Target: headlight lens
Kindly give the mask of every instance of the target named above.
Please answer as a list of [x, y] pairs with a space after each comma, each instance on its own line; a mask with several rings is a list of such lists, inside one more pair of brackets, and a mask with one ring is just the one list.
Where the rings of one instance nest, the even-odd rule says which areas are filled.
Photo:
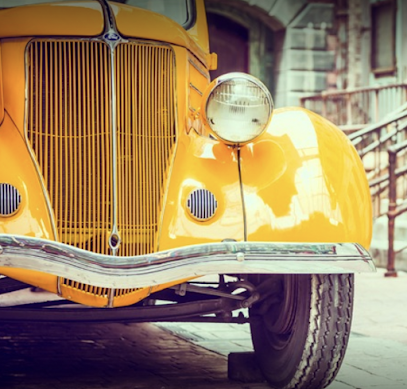
[[216, 136], [227, 143], [236, 144], [240, 144], [247, 143], [263, 133], [271, 119], [273, 108], [273, 104], [271, 95], [263, 83], [254, 77], [243, 73], [229, 73], [218, 78], [210, 84], [205, 94], [204, 102], [205, 106], [204, 113], [204, 119]]

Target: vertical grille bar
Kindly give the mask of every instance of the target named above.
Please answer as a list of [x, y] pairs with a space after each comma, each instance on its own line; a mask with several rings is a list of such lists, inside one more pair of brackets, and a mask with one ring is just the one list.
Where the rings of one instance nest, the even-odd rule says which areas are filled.
[[[48, 191], [52, 208], [55, 214], [56, 226], [62, 242], [95, 252], [109, 254], [108, 237], [112, 227], [112, 171], [111, 86], [111, 68], [109, 47], [102, 41], [44, 40], [31, 41], [27, 50], [28, 86], [27, 140], [36, 157]], [[136, 42], [120, 43], [115, 50], [115, 69], [117, 124], [117, 143], [118, 227], [122, 240], [118, 255], [136, 255], [155, 252], [161, 202], [165, 177], [176, 140], [174, 86], [174, 55], [169, 47]]]

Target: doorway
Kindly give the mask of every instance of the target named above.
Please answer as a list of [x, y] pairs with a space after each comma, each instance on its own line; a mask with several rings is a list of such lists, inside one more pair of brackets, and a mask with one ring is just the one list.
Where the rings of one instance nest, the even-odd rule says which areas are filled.
[[218, 55], [218, 66], [217, 70], [211, 71], [211, 80], [223, 74], [230, 72], [249, 72], [249, 33], [248, 29], [228, 18], [218, 14], [208, 12], [207, 15], [209, 34], [210, 50]]

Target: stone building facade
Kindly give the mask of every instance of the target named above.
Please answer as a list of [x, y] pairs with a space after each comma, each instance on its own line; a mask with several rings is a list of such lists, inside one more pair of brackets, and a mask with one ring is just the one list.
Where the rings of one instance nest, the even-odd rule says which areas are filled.
[[260, 78], [270, 88], [277, 106], [298, 105], [300, 97], [316, 94], [326, 90], [340, 90], [368, 86], [403, 83], [407, 80], [407, 0], [206, 0], [212, 51], [218, 52], [219, 70], [213, 77], [226, 71], [246, 71]]

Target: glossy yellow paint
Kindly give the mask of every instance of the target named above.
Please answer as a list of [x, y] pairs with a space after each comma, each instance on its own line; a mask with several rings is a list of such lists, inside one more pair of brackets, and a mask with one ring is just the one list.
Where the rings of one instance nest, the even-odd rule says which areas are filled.
[[[118, 30], [125, 37], [145, 39], [161, 42], [165, 42], [187, 48], [193, 52], [202, 62], [207, 63], [208, 45], [208, 35], [202, 32], [207, 28], [205, 16], [200, 15], [197, 19], [196, 24], [190, 34], [186, 31], [178, 24], [165, 16], [146, 10], [118, 3], [110, 3], [116, 22]], [[203, 4], [198, 7], [202, 8]]]
[[[207, 24], [206, 16], [206, 12], [204, 2], [204, 0], [196, 0], [196, 13], [197, 17], [196, 22], [192, 28], [187, 31], [191, 37], [200, 47], [205, 53], [209, 53], [209, 40]], [[208, 67], [212, 70], [216, 70], [216, 65], [212, 68], [208, 62]]]
[[173, 46], [175, 57], [175, 67], [176, 71], [175, 82], [175, 92], [176, 100], [175, 98], [176, 110], [177, 130], [179, 134], [181, 134], [187, 131], [189, 127], [188, 122], [189, 95], [187, 87], [188, 80], [189, 74], [188, 51], [184, 47]]
[[95, 1], [74, 1], [70, 2], [66, 2], [47, 4], [41, 4], [18, 7], [2, 10], [0, 14], [0, 38], [35, 36], [95, 36], [100, 35], [103, 31], [104, 25], [103, 12], [99, 3]]
[[4, 108], [3, 89], [3, 85], [2, 68], [2, 64], [1, 57], [2, 59], [1, 50], [1, 43], [0, 46], [0, 127], [4, 119]]
[[[176, 93], [178, 117], [178, 140], [174, 159], [167, 174], [168, 188], [163, 199], [163, 210], [157, 245], [157, 250], [163, 250], [193, 244], [212, 242], [218, 242], [227, 238], [239, 240], [244, 240], [243, 211], [240, 189], [236, 151], [216, 140], [201, 136], [191, 129], [193, 116], [200, 105], [201, 95], [209, 83], [208, 71], [201, 62], [183, 48], [174, 46], [177, 74], [176, 79], [177, 83]], [[197, 221], [190, 214], [186, 206], [188, 195], [195, 189], [204, 188], [213, 192], [218, 200], [218, 210], [213, 218], [204, 222]]]
[[106, 307], [108, 304], [108, 297], [105, 295], [99, 295], [92, 293], [86, 292], [80, 289], [73, 287], [69, 287], [61, 284], [60, 289], [60, 295], [65, 299], [76, 302], [80, 302], [82, 304], [95, 307]]
[[2, 58], [3, 83], [4, 105], [5, 109], [13, 122], [23, 137], [24, 131], [25, 105], [25, 50], [29, 39], [25, 38], [10, 40], [4, 40], [1, 42]]
[[299, 108], [287, 108], [276, 111], [267, 132], [252, 143], [243, 147], [241, 155], [244, 196], [246, 210], [248, 241], [318, 242], [356, 242], [368, 248], [371, 240], [372, 216], [370, 192], [364, 169], [360, 159], [347, 137], [329, 121], [309, 111]]
[[[129, 289], [118, 289], [112, 290], [107, 288], [95, 287], [88, 285], [84, 286], [84, 285], [76, 282], [70, 281], [69, 284], [61, 283], [60, 287], [61, 297], [71, 301], [79, 302], [85, 305], [97, 307], [105, 307], [109, 306], [109, 300], [112, 299], [112, 307], [120, 307], [134, 304], [144, 299], [154, 293], [187, 281], [190, 279], [183, 279], [178, 281], [157, 285], [152, 287], [148, 287]], [[111, 293], [113, 297], [109, 297]]]
[[[24, 92], [25, 88], [24, 79], [24, 55], [27, 39], [13, 41], [13, 43], [3, 41], [1, 45], [2, 55], [2, 81], [5, 108], [4, 119], [0, 128], [0, 166], [7, 167], [0, 170], [0, 182], [12, 184], [18, 189], [22, 196], [22, 200], [19, 210], [13, 215], [9, 217], [0, 217], [0, 233], [14, 234], [39, 237], [52, 240], [56, 239], [52, 226], [51, 218], [42, 189], [41, 181], [26, 145], [24, 138]], [[57, 293], [57, 276], [29, 270], [0, 267], [0, 273], [51, 292]]]
[[[0, 274], [7, 276], [28, 284], [56, 294], [58, 294], [58, 277], [53, 275], [36, 271], [16, 268], [4, 267], [0, 267]], [[88, 306], [100, 307], [104, 307], [108, 306], [109, 299], [107, 295], [110, 291], [110, 289], [96, 288], [96, 287], [85, 290], [71, 286], [60, 284], [60, 296], [71, 301], [76, 301]], [[167, 283], [150, 287], [137, 288], [131, 291], [125, 290], [114, 290], [113, 307], [120, 307], [134, 304], [151, 295], [152, 293], [157, 292], [178, 284], [188, 281], [190, 279], [183, 279], [176, 282]], [[93, 292], [94, 289], [97, 289], [103, 293]]]
[[[234, 239], [239, 241], [244, 239], [243, 212], [238, 172], [236, 150], [228, 147], [222, 143], [208, 138], [202, 137], [191, 131], [189, 136], [182, 134], [179, 139], [175, 158], [170, 175], [170, 184], [165, 202], [164, 213], [159, 236], [159, 250], [164, 250], [194, 244], [214, 242], [219, 242], [225, 239]], [[207, 189], [215, 195], [218, 202], [218, 209], [213, 218], [203, 222], [193, 219], [186, 206], [188, 196], [194, 189]]]
[[0, 267], [0, 274], [2, 274], [20, 281], [26, 283], [53, 293], [57, 294], [57, 276], [52, 275], [32, 270], [4, 267]]
[[172, 282], [154, 286], [150, 287], [140, 288], [131, 293], [120, 296], [115, 296], [113, 303], [113, 307], [119, 307], [131, 305], [136, 303], [149, 296], [153, 293], [166, 289], [175, 285], [183, 283], [190, 279], [183, 279], [176, 282]]
[[0, 182], [14, 185], [20, 192], [22, 199], [19, 211], [8, 217], [0, 217], [0, 233], [24, 235], [53, 240], [56, 238], [53, 232], [50, 215], [46, 203], [39, 177], [22, 135], [16, 128], [10, 118], [6, 113], [4, 121], [1, 127], [0, 136], [0, 166], [8, 168], [0, 168]]

